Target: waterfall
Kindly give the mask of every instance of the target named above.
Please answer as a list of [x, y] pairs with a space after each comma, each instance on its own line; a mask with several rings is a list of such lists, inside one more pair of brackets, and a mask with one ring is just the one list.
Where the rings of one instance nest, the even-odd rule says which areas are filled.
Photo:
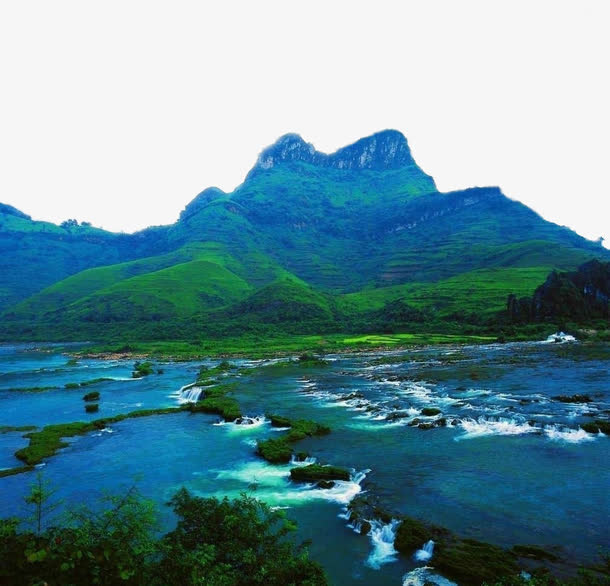
[[197, 402], [202, 394], [203, 389], [195, 385], [190, 384], [185, 386], [180, 389], [179, 394], [178, 400], [181, 404], [189, 402]]
[[423, 545], [422, 549], [417, 550], [414, 557], [418, 561], [427, 561], [432, 557], [435, 544], [433, 540], [430, 540]]
[[393, 520], [386, 524], [384, 524], [374, 519], [371, 523], [371, 528], [369, 535], [371, 542], [373, 546], [373, 550], [367, 559], [366, 564], [373, 569], [378, 569], [382, 565], [396, 560], [397, 551], [394, 546], [397, 528], [399, 524], [399, 520]]

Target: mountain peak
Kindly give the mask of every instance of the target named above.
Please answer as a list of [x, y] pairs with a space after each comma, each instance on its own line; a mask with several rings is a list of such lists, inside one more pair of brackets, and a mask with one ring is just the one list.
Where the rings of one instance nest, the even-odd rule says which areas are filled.
[[415, 164], [406, 139], [402, 133], [396, 130], [388, 129], [358, 140], [354, 143], [338, 150], [332, 154], [327, 154], [317, 151], [311, 143], [307, 143], [300, 135], [292, 133], [283, 135], [272, 145], [263, 150], [259, 156], [257, 162], [248, 177], [270, 169], [282, 163], [297, 162], [302, 162], [322, 167], [350, 170], [372, 169], [377, 170], [395, 169]]
[[211, 202], [226, 195], [226, 193], [217, 187], [209, 187], [204, 190], [195, 197], [185, 208], [180, 215], [180, 220], [185, 220], [192, 216]]
[[316, 155], [321, 155], [315, 149], [312, 144], [305, 142], [300, 135], [294, 133], [290, 133], [282, 136], [272, 145], [263, 150], [259, 156], [255, 167], [265, 170], [270, 168], [281, 162], [292, 161], [314, 162]]
[[355, 168], [366, 169], [394, 169], [415, 164], [413, 159], [405, 136], [397, 130], [387, 129], [361, 139], [350, 145], [342, 148], [328, 157], [334, 160], [334, 167], [351, 169]]

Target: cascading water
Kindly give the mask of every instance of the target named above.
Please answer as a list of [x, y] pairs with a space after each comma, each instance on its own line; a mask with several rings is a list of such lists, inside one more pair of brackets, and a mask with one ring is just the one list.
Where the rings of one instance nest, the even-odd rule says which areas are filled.
[[424, 544], [423, 547], [415, 552], [414, 556], [417, 561], [427, 561], [432, 558], [435, 542], [432, 540], [430, 540]]
[[194, 385], [186, 385], [180, 389], [178, 397], [179, 404], [190, 402], [196, 402], [199, 400], [203, 390], [202, 388]]
[[316, 463], [317, 459], [314, 457], [309, 456], [302, 459], [298, 459], [293, 455], [292, 457], [291, 455], [290, 465], [293, 466], [304, 466], [314, 464]]
[[381, 565], [395, 561], [397, 553], [398, 553], [394, 546], [397, 528], [400, 522], [397, 520], [392, 520], [387, 525], [375, 520], [371, 522], [371, 528], [369, 534], [373, 547], [373, 550], [367, 559], [366, 564], [373, 569], [379, 569]]

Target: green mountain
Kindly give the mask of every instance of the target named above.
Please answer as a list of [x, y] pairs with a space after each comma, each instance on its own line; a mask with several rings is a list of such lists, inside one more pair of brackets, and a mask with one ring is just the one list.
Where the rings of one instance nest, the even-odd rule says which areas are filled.
[[3, 280], [0, 286], [3, 338], [20, 337], [102, 338], [106, 337], [179, 338], [272, 331], [317, 332], [431, 327], [436, 322], [484, 327], [506, 304], [507, 295], [530, 296], [552, 270], [568, 271], [593, 258], [610, 259], [610, 251], [544, 219], [522, 204], [505, 197], [499, 188], [491, 187], [441, 193], [413, 159], [404, 135], [389, 129], [360, 140], [327, 156], [296, 135], [288, 134], [263, 151], [242, 185], [230, 194], [212, 187], [199, 194], [183, 211], [176, 224], [148, 229], [135, 234], [114, 234], [86, 226], [35, 222], [11, 206], [0, 206], [0, 244]]

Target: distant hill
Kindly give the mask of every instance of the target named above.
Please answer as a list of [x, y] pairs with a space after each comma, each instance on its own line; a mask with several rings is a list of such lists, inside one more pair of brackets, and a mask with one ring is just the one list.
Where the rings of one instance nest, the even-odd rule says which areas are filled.
[[610, 260], [610, 252], [566, 228], [550, 223], [522, 204], [505, 197], [498, 187], [474, 188], [440, 194], [432, 178], [416, 166], [404, 135], [389, 129], [360, 140], [327, 156], [295, 134], [286, 135], [263, 151], [242, 185], [230, 194], [213, 187], [202, 191], [184, 210], [176, 224], [151, 228], [135, 234], [114, 234], [88, 226], [39, 223], [11, 207], [0, 205], [0, 245], [3, 280], [0, 286], [1, 336], [92, 338], [132, 336], [167, 338], [234, 334], [246, 331], [337, 331], [429, 327], [434, 323], [483, 326], [505, 306], [507, 295], [530, 296], [552, 270], [570, 271], [590, 259]]

